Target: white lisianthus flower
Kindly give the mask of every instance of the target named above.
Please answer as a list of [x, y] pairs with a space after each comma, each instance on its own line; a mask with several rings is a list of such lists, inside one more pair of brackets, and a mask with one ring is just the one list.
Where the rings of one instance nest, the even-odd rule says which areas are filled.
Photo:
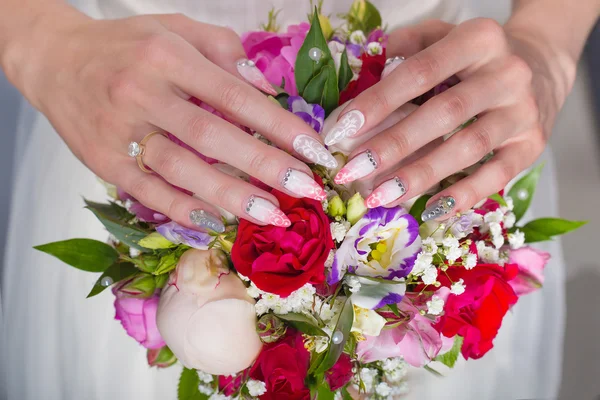
[[431, 266], [430, 267], [426, 269], [423, 273], [422, 277], [422, 281], [427, 285], [430, 285], [435, 283], [437, 279], [438, 273], [437, 267]]
[[428, 314], [433, 315], [440, 315], [442, 312], [445, 304], [444, 300], [440, 297], [436, 295], [432, 296], [431, 300], [427, 301], [426, 303], [428, 310]]
[[354, 308], [354, 320], [351, 331], [354, 332], [369, 336], [379, 336], [381, 329], [386, 325], [386, 319], [373, 310], [366, 309], [355, 305]]
[[451, 285], [451, 293], [456, 295], [460, 295], [464, 293], [466, 288], [466, 287], [464, 284], [464, 280], [461, 278], [459, 281], [455, 282]]
[[355, 31], [354, 31], [350, 34], [349, 39], [352, 44], [359, 45], [363, 45], [366, 43], [367, 39], [365, 35], [362, 30], [357, 30]]
[[258, 397], [266, 393], [266, 384], [263, 382], [256, 380], [251, 379], [247, 382], [246, 386], [248, 389], [250, 395], [254, 397]]
[[515, 232], [508, 235], [508, 237], [509, 243], [512, 249], [518, 249], [522, 247], [525, 243], [525, 236], [523, 232], [518, 230], [515, 231]]
[[474, 268], [477, 264], [477, 255], [473, 253], [469, 253], [464, 259], [464, 265], [465, 269], [470, 270]]
[[367, 45], [367, 50], [368, 54], [373, 55], [371, 56], [377, 55], [381, 55], [383, 52], [383, 48], [380, 42], [372, 42]]

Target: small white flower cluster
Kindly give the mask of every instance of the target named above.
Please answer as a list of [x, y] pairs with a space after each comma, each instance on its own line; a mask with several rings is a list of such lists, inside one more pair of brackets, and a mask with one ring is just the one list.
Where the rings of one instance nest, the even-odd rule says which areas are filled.
[[463, 250], [460, 246], [458, 239], [452, 236], [447, 236], [442, 240], [442, 244], [443, 248], [442, 252], [446, 257], [450, 265], [453, 265], [457, 259], [463, 257]]
[[459, 281], [452, 283], [451, 288], [451, 293], [455, 295], [460, 295], [464, 293], [466, 289], [466, 285], [464, 285], [464, 280], [461, 278]]
[[333, 239], [339, 243], [343, 242], [344, 238], [345, 238], [347, 233], [351, 226], [350, 222], [343, 220], [345, 221], [338, 222], [334, 222], [330, 223], [330, 229]]
[[367, 53], [372, 56], [377, 55], [381, 55], [383, 52], [383, 48], [381, 44], [382, 43], [374, 42], [370, 42], [367, 46]]
[[284, 298], [274, 294], [265, 292], [261, 290], [252, 283], [247, 289], [248, 295], [254, 298], [260, 298], [255, 305], [255, 309], [258, 316], [262, 315], [270, 311], [283, 315], [291, 312], [300, 313], [310, 313], [315, 299], [316, 290], [313, 285], [307, 284], [297, 290], [291, 293], [288, 297]]
[[384, 372], [385, 379], [389, 382], [395, 383], [399, 382], [404, 378], [405, 378], [408, 372], [408, 365], [401, 356], [394, 358], [389, 358], [379, 362], [381, 367]]
[[250, 379], [246, 384], [246, 386], [248, 390], [250, 395], [254, 397], [258, 397], [266, 393], [266, 384], [263, 382], [256, 380]]
[[214, 391], [214, 386], [210, 385], [213, 381], [213, 377], [212, 375], [202, 371], [198, 370], [197, 369], [197, 374], [199, 379], [201, 383], [199, 384], [198, 389], [201, 393], [207, 396], [213, 395]]
[[433, 295], [431, 299], [432, 300], [427, 301], [426, 304], [428, 309], [427, 313], [431, 315], [439, 315], [443, 312], [444, 304], [445, 304], [444, 300], [440, 297], [436, 295]]
[[314, 308], [319, 314], [319, 318], [326, 324], [322, 329], [328, 336], [316, 336], [311, 338], [314, 342], [315, 350], [317, 353], [321, 353], [327, 349], [329, 344], [329, 339], [333, 334], [337, 321], [336, 317], [340, 314], [343, 304], [343, 300], [339, 299], [335, 300], [332, 305], [323, 301], [318, 295], [315, 299]]
[[[427, 285], [434, 284], [437, 280], [438, 270], [433, 264], [433, 254], [425, 249], [418, 254], [413, 268], [411, 274], [415, 276], [420, 276], [423, 282]], [[435, 252], [437, 252], [437, 245], [435, 248]], [[430, 239], [428, 237], [424, 242]]]
[[361, 283], [358, 277], [353, 275], [345, 275], [344, 280], [345, 285], [347, 286], [351, 293], [355, 293], [359, 291], [361, 287]]
[[[408, 365], [400, 358], [391, 358], [378, 363], [383, 371], [383, 376], [381, 376], [379, 370], [374, 368], [361, 368], [359, 375], [359, 379], [355, 379], [355, 387], [358, 391], [358, 381], [362, 381], [366, 393], [370, 395], [364, 398], [370, 400], [385, 400], [392, 399], [405, 394], [409, 391], [406, 382], [400, 382], [407, 375]], [[385, 378], [386, 381], [381, 380]]]
[[[494, 248], [498, 250], [506, 244], [503, 230], [501, 224], [503, 224], [504, 229], [509, 229], [513, 228], [516, 222], [516, 216], [512, 211], [514, 207], [512, 198], [505, 196], [506, 206], [501, 206], [498, 210], [484, 214], [484, 220], [485, 224], [482, 228], [483, 233], [487, 231], [491, 234], [491, 240]], [[513, 249], [517, 249], [523, 246], [525, 241], [525, 234], [517, 229], [514, 233], [510, 233], [506, 235], [509, 245]], [[498, 262], [502, 263], [506, 261], [502, 254], [497, 253], [486, 248], [482, 248], [480, 255], [483, 260], [487, 262]]]

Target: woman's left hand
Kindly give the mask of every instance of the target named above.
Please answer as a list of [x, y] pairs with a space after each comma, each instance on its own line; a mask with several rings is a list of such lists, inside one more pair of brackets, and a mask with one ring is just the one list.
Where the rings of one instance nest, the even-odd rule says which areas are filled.
[[[385, 67], [382, 81], [357, 96], [342, 112], [337, 124], [327, 134], [325, 142], [330, 145], [341, 140], [366, 133], [402, 105], [423, 94], [456, 74], [461, 82], [429, 100], [407, 117], [360, 146], [352, 152], [346, 165], [336, 176], [335, 181], [342, 184], [376, 174], [379, 185], [367, 199], [367, 206], [371, 208], [419, 195], [445, 178], [476, 163], [493, 150], [494, 156], [474, 173], [444, 190], [430, 200], [425, 219], [448, 217], [456, 212], [468, 209], [484, 198], [504, 188], [511, 179], [534, 162], [544, 150], [553, 114], [543, 101], [551, 102], [555, 95], [541, 88], [554, 90], [549, 82], [537, 83], [536, 79], [546, 79], [541, 59], [532, 59], [541, 51], [535, 51], [524, 39], [518, 39], [492, 19], [473, 19], [456, 26], [439, 21], [430, 21], [390, 33], [388, 56], [403, 55], [408, 59], [395, 59]], [[477, 120], [445, 141], [439, 140], [476, 115]], [[401, 161], [425, 146], [425, 154], [405, 163]]]

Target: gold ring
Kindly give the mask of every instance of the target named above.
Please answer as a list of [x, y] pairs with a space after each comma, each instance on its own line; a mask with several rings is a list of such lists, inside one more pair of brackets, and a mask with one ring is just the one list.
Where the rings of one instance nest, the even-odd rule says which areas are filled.
[[153, 173], [153, 171], [144, 165], [142, 157], [145, 154], [146, 144], [153, 135], [159, 134], [167, 138], [168, 138], [167, 134], [162, 131], [153, 131], [145, 136], [140, 142], [130, 142], [128, 149], [128, 154], [130, 157], [135, 158], [139, 167], [143, 172], [148, 173]]

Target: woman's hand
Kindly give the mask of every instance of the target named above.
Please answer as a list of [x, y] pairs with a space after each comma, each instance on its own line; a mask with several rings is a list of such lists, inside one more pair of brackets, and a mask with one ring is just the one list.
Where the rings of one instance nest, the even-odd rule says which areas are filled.
[[[153, 130], [167, 131], [201, 154], [238, 168], [268, 185], [297, 197], [325, 198], [325, 193], [313, 179], [309, 167], [285, 152], [295, 153], [310, 161], [333, 167], [337, 163], [321, 144], [318, 134], [297, 117], [283, 109], [243, 80], [243, 76], [264, 92], [275, 92], [253, 63], [237, 63], [246, 57], [239, 38], [232, 30], [195, 21], [181, 15], [142, 16], [119, 20], [93, 20], [69, 8], [39, 16], [28, 35], [7, 43], [2, 56], [7, 75], [37, 109], [44, 113], [78, 158], [103, 179], [120, 187], [145, 205], [188, 227], [196, 225], [221, 231], [225, 229], [214, 204], [236, 215], [260, 224], [288, 225], [289, 221], [279, 209], [274, 196], [252, 185], [217, 170], [189, 150], [160, 135], [152, 135], [146, 146], [142, 162], [157, 174], [143, 173], [128, 153], [128, 143], [138, 142]], [[236, 126], [191, 103], [190, 97], [198, 98], [222, 113], [230, 120], [259, 132], [283, 150], [267, 145]], [[173, 187], [184, 188], [196, 196], [191, 196]]]
[[[520, 36], [514, 36], [493, 20], [474, 19], [455, 26], [439, 21], [430, 21], [391, 33], [387, 54], [405, 56], [406, 60], [396, 59], [384, 69], [382, 81], [361, 94], [346, 107], [337, 124], [325, 137], [326, 144], [360, 135], [379, 123], [400, 106], [423, 94], [454, 75], [460, 78], [460, 83], [432, 98], [404, 119], [354, 150], [348, 163], [336, 176], [336, 183], [346, 183], [369, 176], [377, 175], [379, 185], [367, 199], [368, 207], [376, 207], [421, 194], [443, 179], [478, 162], [493, 150], [494, 156], [473, 174], [459, 181], [434, 197], [424, 215], [424, 219], [432, 219], [470, 208], [483, 198], [504, 188], [511, 179], [534, 162], [544, 149], [554, 115], [560, 106], [555, 106], [552, 81], [548, 82], [540, 67], [547, 61], [534, 56], [541, 54]], [[476, 115], [477, 120], [445, 141], [441, 138]], [[404, 163], [400, 162], [427, 145], [427, 151], [420, 158]], [[534, 67], [537, 75], [531, 74]]]

